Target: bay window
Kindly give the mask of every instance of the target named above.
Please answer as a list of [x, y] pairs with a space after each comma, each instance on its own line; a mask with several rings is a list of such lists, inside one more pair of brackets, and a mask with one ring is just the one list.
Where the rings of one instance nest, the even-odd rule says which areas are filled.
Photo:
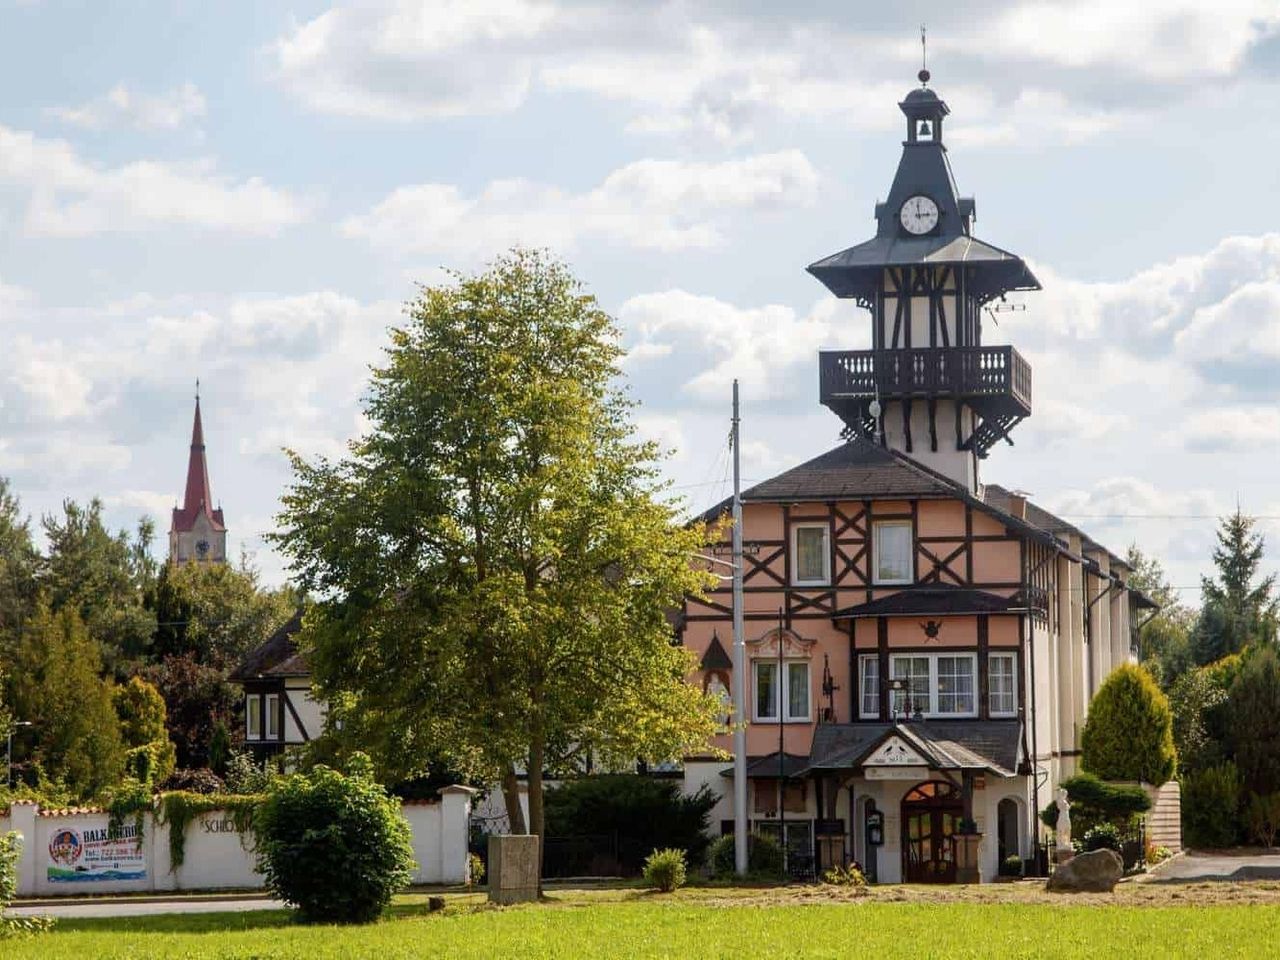
[[825, 585], [830, 583], [830, 528], [828, 522], [794, 524], [791, 531], [792, 581], [794, 585]]
[[976, 678], [976, 655], [969, 653], [951, 654], [891, 654], [891, 678], [903, 681], [901, 690], [891, 690], [891, 711], [895, 716], [906, 717], [919, 713], [926, 716], [939, 717], [964, 717], [977, 715]]
[[1008, 717], [1015, 716], [1017, 711], [1016, 659], [1015, 653], [994, 653], [989, 655], [989, 711], [991, 716]]
[[879, 584], [905, 584], [914, 582], [913, 557], [913, 531], [911, 521], [881, 521], [873, 524], [873, 549], [874, 583]]
[[759, 722], [777, 722], [781, 713], [783, 722], [804, 722], [810, 719], [809, 661], [784, 661], [782, 665], [785, 679], [785, 690], [779, 682], [779, 663], [775, 660], [758, 660], [753, 662], [756, 695], [754, 719]]

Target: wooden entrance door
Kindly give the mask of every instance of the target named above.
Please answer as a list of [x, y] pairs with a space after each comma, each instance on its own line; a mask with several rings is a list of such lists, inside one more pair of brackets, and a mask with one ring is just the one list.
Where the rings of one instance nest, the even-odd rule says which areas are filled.
[[904, 878], [909, 883], [955, 883], [956, 873], [953, 837], [963, 816], [963, 807], [959, 790], [954, 785], [944, 781], [930, 781], [917, 785], [904, 796], [901, 807], [903, 839]]

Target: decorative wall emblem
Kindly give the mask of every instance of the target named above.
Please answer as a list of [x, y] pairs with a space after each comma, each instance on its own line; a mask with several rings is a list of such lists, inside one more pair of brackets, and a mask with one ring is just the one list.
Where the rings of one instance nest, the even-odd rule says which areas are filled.
[[807, 658], [811, 656], [811, 651], [817, 640], [802, 637], [790, 629], [773, 628], [758, 638], [747, 642], [747, 646], [751, 648], [749, 656], [753, 659], [777, 659], [779, 655], [779, 645], [781, 645], [783, 658]]
[[928, 766], [928, 761], [917, 751], [900, 738], [896, 736], [891, 736], [882, 743], [863, 763], [863, 767], [884, 766]]
[[942, 622], [937, 620], [928, 620], [920, 624], [927, 641], [938, 640], [942, 626]]

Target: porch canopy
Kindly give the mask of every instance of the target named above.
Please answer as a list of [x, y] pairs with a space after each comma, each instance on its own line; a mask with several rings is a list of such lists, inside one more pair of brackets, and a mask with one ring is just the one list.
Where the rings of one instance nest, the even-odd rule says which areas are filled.
[[831, 616], [834, 621], [904, 615], [918, 616], [925, 615], [949, 616], [1007, 614], [1020, 614], [1030, 612], [1028, 607], [1020, 596], [1005, 597], [985, 591], [944, 584], [931, 584], [927, 586], [906, 588], [887, 596], [841, 609]]
[[799, 774], [805, 776], [839, 772], [860, 772], [869, 779], [900, 779], [917, 771], [958, 771], [964, 773], [990, 773], [999, 777], [1015, 777], [1020, 765], [1021, 725], [1014, 721], [905, 721], [890, 723], [824, 724], [816, 728], [808, 763]]

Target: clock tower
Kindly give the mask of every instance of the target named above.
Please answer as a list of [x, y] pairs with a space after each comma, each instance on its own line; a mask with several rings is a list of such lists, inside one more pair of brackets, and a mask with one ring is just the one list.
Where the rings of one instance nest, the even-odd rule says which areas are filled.
[[169, 543], [169, 558], [171, 563], [225, 563], [227, 558], [226, 547], [227, 532], [221, 507], [215, 508], [211, 493], [205, 448], [199, 395], [197, 394], [183, 505], [173, 509]]
[[876, 234], [872, 239], [815, 262], [807, 269], [838, 297], [852, 299], [871, 312], [872, 350], [823, 352], [820, 357], [820, 400], [845, 422], [844, 436], [861, 436], [903, 453], [977, 492], [979, 461], [1016, 426], [1031, 413], [1031, 371], [1028, 363], [1013, 347], [982, 345], [982, 314], [991, 302], [1011, 291], [1040, 289], [1039, 283], [1021, 258], [974, 237], [975, 200], [958, 195], [942, 134], [949, 107], [928, 87], [929, 71], [920, 70], [921, 87], [912, 90], [899, 105], [906, 119], [907, 139], [887, 199], [875, 206]]

